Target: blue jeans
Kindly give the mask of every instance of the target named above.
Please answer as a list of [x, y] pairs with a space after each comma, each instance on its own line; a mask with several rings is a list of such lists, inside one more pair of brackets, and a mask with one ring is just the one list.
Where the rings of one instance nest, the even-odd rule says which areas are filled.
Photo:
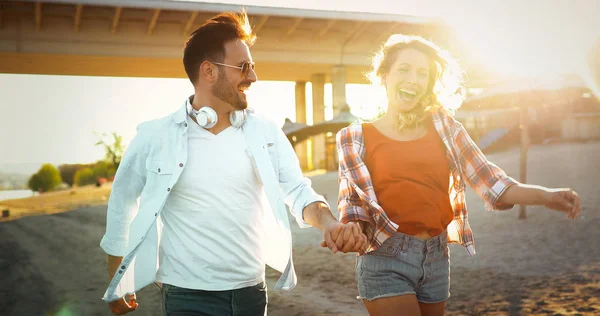
[[163, 316], [190, 316], [194, 315], [227, 316], [266, 316], [267, 296], [266, 283], [262, 282], [254, 286], [234, 290], [216, 291], [211, 291], [197, 290], [182, 288], [167, 284], [163, 284], [161, 292], [162, 292]]
[[386, 240], [377, 250], [361, 256], [357, 258], [356, 274], [360, 298], [371, 301], [379, 298], [411, 294], [416, 295], [418, 302], [429, 303], [437, 303], [449, 299], [449, 255], [447, 241], [447, 234], [445, 230], [442, 234], [427, 239], [423, 239], [397, 232]]

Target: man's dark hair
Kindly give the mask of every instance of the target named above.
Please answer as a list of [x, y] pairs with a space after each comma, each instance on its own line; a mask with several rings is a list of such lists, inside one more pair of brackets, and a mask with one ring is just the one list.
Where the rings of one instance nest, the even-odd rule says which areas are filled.
[[188, 77], [193, 84], [196, 82], [199, 76], [199, 67], [205, 61], [223, 62], [225, 55], [225, 50], [224, 46], [226, 42], [238, 39], [244, 42], [251, 47], [257, 37], [253, 34], [246, 14], [243, 10], [240, 14], [229, 12], [222, 13], [209, 19], [201, 26], [193, 32], [185, 43], [183, 59], [184, 67]]

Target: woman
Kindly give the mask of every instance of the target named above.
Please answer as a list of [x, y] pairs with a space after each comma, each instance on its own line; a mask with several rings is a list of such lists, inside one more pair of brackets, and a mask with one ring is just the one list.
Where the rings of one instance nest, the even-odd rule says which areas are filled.
[[385, 87], [388, 100], [388, 111], [382, 118], [373, 122], [349, 126], [337, 134], [337, 147], [340, 164], [340, 182], [339, 203], [340, 219], [343, 223], [358, 222], [370, 243], [357, 259], [356, 275], [360, 297], [371, 315], [443, 315], [449, 294], [449, 273], [448, 242], [461, 243], [471, 255], [475, 254], [472, 231], [469, 226], [465, 201], [465, 181], [484, 199], [487, 209], [503, 210], [512, 208], [515, 204], [542, 205], [564, 212], [572, 219], [578, 216], [580, 210], [578, 194], [570, 189], [554, 189], [522, 184], [507, 176], [499, 167], [488, 161], [468, 135], [463, 126], [452, 118], [452, 113], [462, 102], [458, 67], [449, 55], [430, 42], [415, 36], [392, 35], [374, 59], [372, 78]]

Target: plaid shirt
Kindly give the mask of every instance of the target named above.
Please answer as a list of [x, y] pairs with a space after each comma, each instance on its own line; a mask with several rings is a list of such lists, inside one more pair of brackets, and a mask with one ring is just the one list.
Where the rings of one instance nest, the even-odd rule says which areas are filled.
[[[465, 194], [465, 180], [484, 201], [487, 210], [503, 210], [511, 208], [515, 205], [505, 204], [498, 201], [503, 192], [510, 186], [518, 182], [506, 175], [499, 167], [488, 161], [461, 124], [444, 111], [439, 111], [432, 114], [434, 125], [446, 148], [447, 157], [450, 164], [450, 181], [449, 194], [454, 216], [453, 220], [448, 227], [448, 241], [454, 243], [459, 243], [465, 247], [470, 255], [475, 255], [473, 234], [468, 222]], [[339, 161], [339, 190], [338, 207], [341, 222], [360, 221], [367, 222], [365, 233], [369, 241], [368, 248], [360, 255], [376, 250], [389, 237], [397, 231], [398, 225], [389, 220], [381, 206], [378, 204], [370, 174], [364, 161], [365, 157], [365, 148], [361, 124], [355, 124], [341, 130], [336, 136]]]

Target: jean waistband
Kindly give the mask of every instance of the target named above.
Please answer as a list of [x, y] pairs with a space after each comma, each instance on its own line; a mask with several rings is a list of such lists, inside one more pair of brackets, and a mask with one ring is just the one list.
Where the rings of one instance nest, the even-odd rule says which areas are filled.
[[399, 232], [393, 233], [395, 234], [389, 237], [393, 243], [397, 243], [401, 246], [403, 251], [409, 248], [412, 248], [424, 250], [431, 250], [440, 249], [447, 246], [447, 230], [444, 230], [442, 233], [436, 236], [425, 239], [409, 235]]

